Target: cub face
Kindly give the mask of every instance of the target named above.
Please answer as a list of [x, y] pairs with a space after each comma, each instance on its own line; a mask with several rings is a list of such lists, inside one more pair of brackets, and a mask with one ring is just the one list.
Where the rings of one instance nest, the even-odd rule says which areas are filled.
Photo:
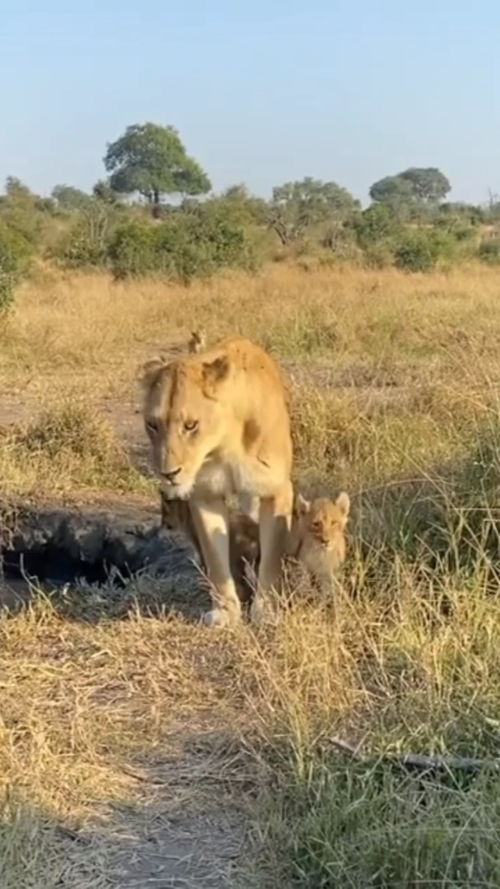
[[345, 561], [346, 551], [345, 529], [347, 524], [350, 507], [350, 499], [346, 492], [342, 492], [335, 501], [328, 498], [316, 498], [310, 501], [298, 494], [295, 502], [289, 551], [310, 570], [323, 586], [340, 568]]

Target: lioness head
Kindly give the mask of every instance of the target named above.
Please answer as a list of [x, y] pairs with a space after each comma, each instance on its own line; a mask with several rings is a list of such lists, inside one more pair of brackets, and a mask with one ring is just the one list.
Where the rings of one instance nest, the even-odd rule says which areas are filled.
[[342, 492], [335, 501], [327, 498], [317, 498], [309, 501], [298, 493], [295, 504], [291, 536], [293, 553], [299, 557], [307, 551], [323, 552], [334, 558], [339, 568], [345, 559], [345, 529], [348, 519], [350, 507], [350, 500], [347, 493]]
[[219, 447], [227, 429], [226, 411], [224, 391], [230, 372], [229, 358], [223, 353], [208, 361], [197, 355], [167, 363], [162, 359], [156, 359], [147, 363], [142, 370], [142, 384], [145, 392], [144, 409], [145, 428], [152, 444], [154, 468], [162, 480], [162, 488], [167, 498], [185, 498], [189, 496], [199, 470], [210, 455]]

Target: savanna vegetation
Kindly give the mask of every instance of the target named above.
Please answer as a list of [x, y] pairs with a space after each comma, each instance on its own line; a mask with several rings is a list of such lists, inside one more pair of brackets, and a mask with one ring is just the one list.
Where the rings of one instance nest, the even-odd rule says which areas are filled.
[[500, 261], [500, 202], [493, 196], [485, 207], [446, 201], [452, 185], [439, 169], [414, 167], [378, 180], [370, 188], [371, 203], [365, 208], [343, 185], [310, 177], [276, 186], [268, 200], [252, 196], [243, 184], [230, 187], [220, 194], [213, 193], [208, 175], [186, 150], [176, 129], [150, 123], [129, 126], [123, 135], [107, 146], [103, 164], [108, 175], [97, 182], [90, 195], [68, 184], [55, 185], [50, 197], [39, 197], [16, 178], [8, 177], [0, 204], [0, 304], [5, 310], [12, 301], [14, 287], [39, 260], [48, 260], [66, 268], [107, 270], [117, 279], [153, 275], [164, 279], [188, 281], [195, 277], [207, 277], [225, 267], [255, 271], [268, 262], [295, 258], [307, 267], [347, 263], [374, 268], [394, 266], [412, 272], [443, 268], [475, 259], [493, 265]]
[[[0, 250], [6, 311], [0, 322], [0, 473], [4, 505], [17, 500], [156, 504], [156, 485], [135, 457], [143, 440], [134, 372], [142, 360], [204, 327], [208, 340], [239, 331], [275, 352], [290, 377], [297, 485], [306, 493], [349, 491], [353, 505], [346, 570], [334, 606], [289, 578], [279, 625], [256, 632], [249, 627], [214, 634], [182, 618], [172, 606], [172, 580], [141, 576], [123, 589], [79, 584], [54, 592], [33, 582], [30, 606], [0, 617], [1, 710], [0, 715], [0, 868], [2, 889], [156, 885], [123, 877], [140, 835], [158, 850], [160, 827], [190, 813], [236, 810], [246, 823], [236, 870], [213, 885], [325, 887], [497, 887], [500, 882], [500, 633], [498, 503], [500, 488], [500, 310], [495, 241], [497, 209], [444, 204], [450, 185], [439, 171], [411, 170], [375, 183], [365, 211], [339, 185], [311, 180], [280, 186], [266, 203], [238, 188], [208, 198], [209, 181], [172, 131], [132, 127], [105, 155], [109, 179], [98, 184], [92, 196], [61, 185], [48, 200], [10, 179], [0, 207]], [[482, 768], [464, 769], [446, 759], [443, 767], [405, 768], [402, 754], [481, 759]], [[193, 593], [181, 577], [174, 582], [176, 599]], [[143, 139], [159, 164], [152, 167]]]

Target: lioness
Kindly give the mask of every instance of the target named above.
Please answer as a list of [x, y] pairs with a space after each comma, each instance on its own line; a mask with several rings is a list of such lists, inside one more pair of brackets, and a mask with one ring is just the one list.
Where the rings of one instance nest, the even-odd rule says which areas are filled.
[[180, 357], [167, 364], [162, 358], [153, 360], [144, 365], [142, 378], [145, 391], [144, 420], [152, 444], [155, 467], [162, 480], [162, 490], [168, 499], [188, 499], [194, 526], [212, 588], [213, 608], [206, 617], [207, 623], [220, 625], [238, 621], [241, 615], [241, 607], [230, 568], [228, 495], [238, 495], [245, 513], [253, 512], [258, 505], [260, 559], [257, 588], [251, 607], [251, 619], [258, 621], [265, 612], [265, 593], [276, 584], [290, 526], [293, 496], [291, 483], [292, 449], [289, 418], [284, 384], [277, 363], [263, 349], [241, 336], [226, 340], [208, 350]]
[[292, 524], [287, 547], [288, 554], [293, 556], [306, 567], [318, 584], [323, 593], [332, 593], [334, 586], [334, 578], [344, 562], [346, 553], [345, 531], [350, 509], [350, 500], [347, 492], [342, 492], [335, 501], [325, 498], [317, 498], [310, 501], [298, 494], [294, 506]]

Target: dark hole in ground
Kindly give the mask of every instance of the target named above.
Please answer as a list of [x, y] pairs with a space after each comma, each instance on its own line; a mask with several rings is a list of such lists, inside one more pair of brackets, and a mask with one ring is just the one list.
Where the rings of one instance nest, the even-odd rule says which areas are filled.
[[14, 591], [14, 601], [26, 601], [36, 587], [50, 592], [68, 586], [82, 586], [84, 598], [89, 585], [102, 587], [103, 608], [109, 607], [105, 597], [111, 600], [120, 589], [136, 596], [139, 589], [138, 579], [145, 576], [153, 578], [153, 593], [161, 587], [154, 579], [163, 579], [164, 604], [173, 607], [179, 602], [188, 604], [192, 593], [200, 589], [200, 574], [193, 561], [193, 551], [183, 537], [161, 528], [158, 514], [137, 510], [74, 510], [59, 508], [1, 510], [0, 565], [3, 570], [3, 579], [0, 573], [0, 605], [10, 609]]
[[122, 586], [126, 583], [126, 579], [116, 572], [112, 572], [112, 567], [99, 560], [95, 562], [91, 562], [71, 557], [65, 550], [59, 547], [48, 547], [42, 551], [35, 552], [12, 550], [3, 550], [3, 570], [5, 578], [17, 580], [28, 578], [35, 579], [40, 583], [45, 583], [55, 587], [71, 582], [84, 580], [91, 584], [103, 585], [111, 582], [117, 586]]

